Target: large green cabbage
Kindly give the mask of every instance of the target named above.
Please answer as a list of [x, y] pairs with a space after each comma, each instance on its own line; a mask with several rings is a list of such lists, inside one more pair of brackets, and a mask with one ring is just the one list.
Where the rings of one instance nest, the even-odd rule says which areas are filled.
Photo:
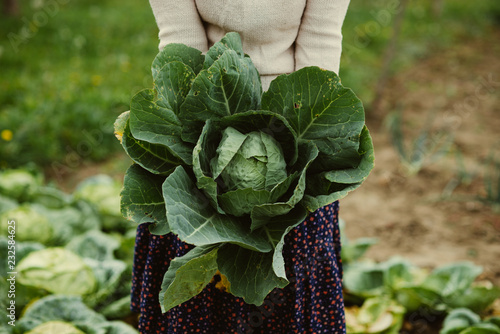
[[137, 223], [152, 222], [151, 231], [156, 234], [175, 233], [182, 241], [196, 246], [187, 254], [174, 260], [165, 275], [160, 296], [162, 307], [165, 311], [191, 298], [204, 289], [218, 269], [230, 283], [230, 293], [243, 298], [246, 302], [260, 305], [271, 290], [288, 285], [282, 253], [285, 235], [302, 221], [308, 213], [343, 197], [362, 183], [373, 167], [373, 145], [364, 121], [364, 110], [361, 102], [351, 90], [342, 86], [336, 73], [315, 67], [309, 67], [275, 79], [267, 92], [262, 93], [259, 74], [248, 56], [243, 52], [240, 37], [235, 33], [229, 33], [204, 55], [199, 51], [181, 44], [168, 44], [156, 57], [152, 65], [154, 88], [141, 91], [133, 97], [130, 110], [119, 117], [115, 124], [116, 134], [126, 152], [135, 162], [126, 173], [121, 203], [122, 214]]

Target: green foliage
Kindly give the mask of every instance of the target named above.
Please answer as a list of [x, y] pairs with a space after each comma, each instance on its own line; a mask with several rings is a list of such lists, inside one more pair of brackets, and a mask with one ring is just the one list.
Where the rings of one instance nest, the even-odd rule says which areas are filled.
[[483, 321], [477, 314], [466, 308], [459, 308], [450, 312], [443, 322], [443, 327], [439, 333], [440, 334], [500, 334], [500, 317], [492, 317]]
[[455, 157], [456, 163], [455, 165], [457, 169], [455, 175], [447, 184], [442, 193], [445, 198], [451, 196], [455, 188], [460, 185], [465, 185], [467, 186], [471, 184], [474, 179], [478, 176], [476, 171], [468, 169], [466, 166], [463, 155], [457, 147], [455, 150]]
[[359, 309], [355, 309], [351, 308], [346, 310], [346, 329], [348, 334], [365, 334], [369, 333], [388, 334], [397, 334], [402, 326], [405, 312], [404, 308], [396, 302], [387, 298], [381, 297], [368, 298]]
[[[159, 297], [162, 310], [164, 312], [192, 298], [193, 295], [199, 294], [212, 279], [217, 270], [217, 255], [218, 247], [210, 247], [196, 247], [183, 256], [173, 259], [171, 263], [168, 271], [163, 278], [162, 287]], [[200, 282], [200, 275], [202, 279]]]
[[483, 269], [468, 262], [461, 262], [439, 267], [428, 274], [423, 270], [412, 265], [404, 259], [394, 258], [388, 261], [380, 263], [365, 263], [361, 262], [346, 266], [344, 277], [344, 284], [348, 299], [350, 295], [363, 299], [380, 295], [387, 295], [405, 307], [410, 312], [415, 311], [420, 308], [429, 308], [437, 311], [446, 312], [456, 308], [466, 307], [477, 312], [481, 312], [488, 308], [500, 295], [500, 288], [474, 282]]
[[[156, 56], [152, 66], [154, 88], [141, 91], [132, 98], [131, 110], [118, 118], [115, 124], [116, 134], [125, 150], [135, 163], [127, 172], [122, 198], [122, 212], [137, 223], [154, 222], [153, 233], [174, 232], [181, 240], [198, 247], [172, 264], [166, 274], [161, 295], [164, 312], [199, 293], [217, 269], [225, 276], [231, 285], [230, 292], [250, 303], [260, 305], [271, 289], [287, 285], [282, 252], [285, 235], [311, 212], [344, 196], [363, 182], [373, 167], [373, 144], [364, 123], [364, 112], [361, 102], [351, 90], [342, 86], [337, 74], [314, 67], [309, 67], [275, 79], [267, 92], [262, 93], [259, 74], [248, 56], [243, 51], [238, 33], [229, 33], [203, 56], [200, 51], [177, 44], [170, 44]], [[247, 270], [241, 268], [251, 268], [252, 275], [245, 274]], [[181, 284], [182, 296], [177, 291]], [[207, 270], [192, 270], [201, 267]]]
[[360, 260], [370, 247], [374, 245], [378, 242], [378, 238], [359, 238], [353, 241], [353, 240], [348, 239], [345, 233], [345, 221], [339, 217], [339, 225], [341, 237], [341, 245], [342, 243], [341, 252], [341, 256], [343, 265], [345, 266]]
[[[482, 268], [468, 262], [454, 263], [435, 268], [432, 272], [414, 266], [406, 260], [399, 258], [393, 258], [385, 262], [375, 263], [368, 261], [356, 261], [348, 256], [348, 260], [344, 265], [344, 295], [346, 302], [346, 311], [347, 333], [398, 333], [401, 328], [403, 315], [408, 316], [422, 312], [433, 314], [448, 314], [444, 322], [440, 334], [496, 334], [500, 325], [500, 318], [492, 317], [482, 320], [478, 314], [485, 314], [493, 303], [500, 297], [500, 287], [496, 287], [487, 281], [477, 281], [477, 277], [482, 273]], [[347, 241], [348, 248], [358, 246], [358, 240]], [[359, 239], [359, 250], [362, 254], [365, 250], [363, 239]], [[356, 251], [346, 251], [347, 255], [356, 254]], [[342, 241], [347, 240], [343, 234], [341, 225]]]
[[431, 120], [425, 124], [409, 146], [407, 144], [407, 139], [404, 133], [401, 112], [397, 112], [388, 116], [387, 122], [391, 136], [392, 143], [397, 152], [401, 162], [410, 175], [416, 174], [424, 167], [444, 157], [450, 150], [453, 143], [453, 136], [448, 131], [440, 130], [433, 130]]
[[500, 161], [492, 154], [486, 163], [484, 169], [484, 180], [485, 196], [480, 199], [493, 206], [494, 210], [500, 211]]

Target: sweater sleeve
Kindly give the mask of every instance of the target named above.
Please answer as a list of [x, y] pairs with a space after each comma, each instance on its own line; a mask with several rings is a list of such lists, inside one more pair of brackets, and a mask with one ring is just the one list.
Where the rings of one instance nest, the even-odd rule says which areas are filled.
[[295, 44], [295, 70], [308, 66], [317, 66], [338, 73], [339, 69], [342, 43], [342, 35], [341, 30], [350, 0], [307, 0], [306, 6]]
[[173, 43], [182, 43], [204, 52], [208, 49], [207, 44], [207, 38], [203, 23], [200, 17], [194, 0], [150, 0], [150, 4], [159, 29], [159, 36], [160, 42], [159, 47], [160, 51], [166, 44]]

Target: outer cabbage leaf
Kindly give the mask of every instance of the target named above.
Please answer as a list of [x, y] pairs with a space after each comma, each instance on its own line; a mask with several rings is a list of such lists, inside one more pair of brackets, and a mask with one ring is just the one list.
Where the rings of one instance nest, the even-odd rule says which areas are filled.
[[459, 333], [460, 334], [500, 334], [500, 329], [498, 326], [488, 323], [483, 322], [478, 324], [464, 330]]
[[161, 289], [159, 296], [162, 312], [166, 312], [172, 308], [186, 301], [199, 294], [211, 280], [217, 271], [217, 264], [216, 262], [218, 247], [211, 246], [205, 247], [196, 247], [183, 256], [174, 258], [171, 262], [169, 267], [164, 276]]
[[468, 328], [480, 323], [481, 321], [480, 316], [468, 309], [463, 308], [459, 308], [451, 311], [446, 317], [443, 322], [443, 326], [439, 334], [457, 334]]
[[92, 269], [84, 262], [82, 258], [70, 251], [63, 248], [47, 248], [28, 254], [17, 266], [18, 280], [21, 284], [32, 287], [43, 289], [55, 294], [77, 295], [82, 296], [93, 292], [96, 287], [96, 280]]
[[227, 50], [207, 69], [201, 71], [194, 81], [190, 91], [181, 107], [181, 112], [179, 116], [184, 126], [182, 138], [187, 142], [196, 143], [204, 123], [207, 119], [215, 119], [250, 110], [260, 109], [261, 95], [262, 91], [259, 74], [249, 58], [243, 57], [233, 50]]
[[132, 223], [124, 218], [120, 210], [120, 193], [122, 189], [122, 182], [120, 182], [108, 175], [100, 174], [87, 178], [78, 184], [73, 196], [76, 199], [80, 199], [92, 204], [93, 207], [98, 211], [103, 227], [107, 230], [117, 230], [124, 231], [133, 227]]
[[137, 330], [126, 323], [122, 321], [108, 321], [100, 326], [99, 329], [104, 331], [105, 334], [139, 334]]
[[361, 142], [359, 151], [360, 161], [358, 167], [319, 173], [308, 176], [308, 181], [306, 194], [303, 203], [310, 211], [314, 211], [321, 207], [329, 204], [346, 196], [351, 191], [359, 187], [370, 172], [374, 164], [374, 157], [372, 141], [368, 131], [365, 126], [361, 134]]
[[64, 322], [60, 321], [50, 321], [45, 323], [44, 323], [37, 326], [25, 334], [45, 334], [49, 333], [68, 334], [86, 334], [69, 323]]
[[359, 164], [354, 168], [335, 170], [330, 171], [325, 174], [325, 178], [332, 183], [351, 184], [363, 182], [367, 177], [369, 173], [374, 167], [374, 151], [371, 137], [366, 126], [365, 125], [360, 135], [360, 146], [358, 152], [361, 157]]
[[482, 267], [477, 266], [470, 262], [458, 262], [437, 268], [431, 272], [431, 273], [421, 285], [425, 287], [440, 293], [443, 297], [450, 297], [454, 295], [460, 296], [463, 292], [467, 290], [474, 281], [483, 271]]
[[11, 198], [0, 194], [0, 214], [4, 213], [3, 212], [17, 208], [19, 205], [19, 203], [15, 200], [11, 199]]
[[409, 285], [415, 282], [415, 277], [418, 273], [412, 265], [403, 259], [396, 257], [382, 263], [355, 263], [351, 264], [345, 268], [344, 275], [345, 288], [348, 293], [357, 295], [365, 298], [378, 296], [383, 292], [387, 292], [391, 293]]
[[17, 222], [24, 222], [21, 224], [16, 224], [16, 240], [21, 242], [26, 241], [36, 241], [44, 244], [52, 242], [56, 239], [56, 232], [53, 225], [49, 219], [40, 212], [38, 205], [23, 204], [10, 210], [4, 211], [0, 216], [1, 222], [0, 227], [0, 231], [3, 236], [9, 235], [7, 222], [15, 216]]
[[404, 286], [397, 289], [394, 293], [394, 299], [406, 308], [408, 312], [412, 312], [416, 311], [420, 308], [425, 307], [434, 308], [439, 310], [440, 308], [436, 306], [436, 301], [440, 300], [441, 296], [436, 292], [422, 287], [415, 283], [409, 283]]
[[[487, 296], [483, 299], [476, 294], [481, 293], [480, 290], [476, 291], [471, 290], [473, 282], [483, 271], [482, 267], [477, 266], [470, 262], [458, 262], [434, 269], [424, 281], [421, 285], [424, 288], [438, 293], [440, 297], [438, 300], [441, 305], [437, 305], [442, 308], [466, 306], [468, 307], [467, 303], [470, 303], [470, 306], [475, 308], [487, 305], [494, 300], [489, 299], [499, 291], [491, 290], [491, 294]], [[478, 302], [475, 301], [476, 297], [482, 299]]]
[[351, 90], [342, 86], [338, 77], [335, 73], [315, 67], [307, 67], [288, 75], [281, 75], [272, 82], [268, 91], [263, 94], [262, 101], [262, 107], [282, 115], [286, 118], [296, 133], [299, 141], [311, 141], [316, 144], [320, 153], [310, 168], [316, 175], [311, 174], [308, 181], [306, 196], [304, 203], [311, 212], [319, 208], [343, 197], [350, 191], [358, 187], [367, 176], [373, 167], [373, 146], [368, 132], [364, 126], [364, 114], [362, 103]]
[[120, 213], [119, 196], [118, 196], [122, 187], [121, 182], [117, 181], [110, 176], [105, 174], [99, 174], [87, 178], [78, 184], [72, 196], [77, 199], [82, 199], [91, 203], [96, 207], [101, 215], [106, 215], [123, 218]]
[[135, 95], [131, 103], [130, 129], [135, 138], [155, 144], [165, 145], [173, 155], [181, 159], [185, 164], [191, 164], [192, 154], [192, 145], [181, 140], [181, 122], [177, 116], [196, 76], [202, 68], [205, 57], [197, 50], [181, 44], [169, 44], [158, 54], [152, 64], [152, 68], [155, 90], [144, 90]]
[[[123, 137], [125, 130], [126, 126], [127, 127], [130, 116], [130, 111], [125, 111], [118, 116], [114, 123], [114, 134], [115, 136], [123, 146]], [[124, 148], [126, 152], [127, 152], [125, 147], [122, 148]]]
[[113, 237], [98, 230], [91, 230], [82, 235], [77, 236], [66, 245], [66, 248], [78, 255], [84, 258], [89, 258], [101, 261], [114, 259], [114, 251], [118, 249], [120, 245], [118, 239]]
[[287, 279], [285, 269], [285, 264], [282, 252], [284, 245], [286, 236], [290, 231], [301, 223], [306, 219], [308, 212], [302, 206], [297, 206], [286, 214], [274, 218], [272, 222], [264, 227], [266, 233], [272, 242], [274, 246], [273, 259], [272, 264], [275, 275], [282, 279]]
[[6, 211], [0, 215], [1, 222], [0, 231], [7, 236], [7, 221], [13, 217], [19, 222], [24, 222], [21, 224], [16, 224], [16, 239], [19, 241], [36, 241], [48, 245], [64, 245], [76, 235], [99, 226], [99, 221], [94, 211], [84, 202], [78, 202], [73, 206], [69, 206], [59, 209], [51, 209], [39, 204], [33, 204], [25, 203], [12, 210]]
[[155, 222], [150, 227], [150, 231], [155, 234], [165, 234], [169, 232], [164, 200], [163, 196], [162, 187], [165, 177], [160, 175], [155, 175], [145, 170], [135, 163], [127, 171], [124, 180], [124, 187], [121, 193], [121, 209], [123, 216], [134, 221], [138, 224], [149, 222]]
[[264, 190], [256, 190], [249, 188], [244, 189], [238, 189], [231, 191], [226, 192], [218, 196], [218, 201], [223, 210], [227, 213], [239, 217], [245, 215], [251, 212], [254, 207], [259, 205], [263, 205], [264, 203], [268, 203], [271, 197], [271, 192]]
[[153, 78], [157, 77], [161, 70], [166, 64], [171, 62], [176, 61], [180, 62], [190, 67], [192, 71], [196, 74], [203, 68], [203, 64], [205, 59], [201, 51], [179, 43], [172, 43], [167, 45], [158, 53], [153, 62], [151, 67], [152, 71]]
[[0, 172], [0, 193], [21, 202], [25, 201], [33, 195], [43, 184], [43, 175], [35, 173], [28, 170], [20, 169], [8, 169]]
[[[26, 256], [30, 253], [45, 248], [45, 246], [39, 243], [35, 242], [24, 242], [16, 241], [15, 247], [16, 247], [15, 257], [17, 262], [19, 262]], [[0, 277], [4, 277], [4, 278], [8, 277], [7, 274], [9, 266], [8, 265], [8, 258], [9, 257], [5, 256], [0, 259]], [[9, 239], [5, 236], [0, 236], [0, 252], [3, 254], [8, 254]]]
[[203, 67], [204, 69], [208, 69], [223, 53], [229, 50], [235, 51], [239, 56], [245, 56], [243, 51], [241, 39], [238, 33], [230, 32], [225, 35], [222, 39], [214, 44], [208, 51], [205, 56]]
[[115, 300], [103, 307], [99, 312], [109, 319], [122, 319], [130, 315], [131, 296], [127, 293], [125, 296], [117, 300]]
[[168, 223], [172, 231], [179, 236], [180, 239], [188, 243], [200, 246], [226, 242], [237, 244], [243, 247], [248, 248], [262, 252], [270, 252], [271, 246], [267, 240], [259, 234], [251, 233], [248, 225], [244, 224], [241, 220], [230, 216], [218, 214], [216, 210], [212, 208], [208, 199], [198, 190], [193, 182], [182, 166], [179, 166], [165, 181], [163, 185], [163, 193], [166, 205]]
[[83, 297], [87, 305], [94, 306], [101, 302], [106, 298], [117, 292], [117, 287], [121, 282], [121, 278], [127, 269], [125, 262], [117, 260], [111, 260], [99, 261], [85, 257], [84, 261], [92, 270], [96, 279], [96, 288], [95, 292]]
[[[192, 145], [183, 142], [180, 137], [181, 133], [181, 124], [177, 116], [179, 111], [179, 107], [184, 101], [185, 94], [189, 91], [194, 75], [188, 67], [178, 62], [175, 62], [165, 65], [166, 69], [159, 74], [159, 78], [155, 80], [155, 87], [158, 92], [156, 95], [154, 90], [145, 89], [139, 92], [134, 96], [131, 102], [130, 119], [130, 130], [134, 138], [154, 144], [159, 144], [167, 147], [170, 153], [187, 164], [191, 164]], [[178, 81], [185, 80], [181, 82], [172, 82], [176, 79]], [[183, 74], [184, 70], [188, 74]]]
[[44, 186], [42, 187], [38, 187], [31, 195], [28, 201], [37, 203], [49, 208], [56, 209], [60, 209], [66, 206], [71, 205], [73, 199], [71, 195], [67, 194], [60, 190], [52, 186]]
[[[361, 131], [364, 125], [364, 115], [362, 103], [351, 90], [342, 86], [339, 78], [335, 73], [315, 67], [307, 67], [287, 75], [282, 75], [272, 81], [269, 90], [263, 94], [262, 103], [262, 108], [273, 111], [284, 116], [289, 122], [297, 134], [299, 139], [316, 141], [320, 142], [325, 138], [336, 138], [345, 140], [339, 142], [339, 150], [336, 155], [342, 157], [345, 151], [352, 151], [356, 153], [359, 145], [355, 139]], [[346, 165], [353, 165], [349, 160]]]
[[496, 299], [500, 298], [500, 287], [489, 285], [491, 284], [485, 284], [484, 286], [478, 285], [472, 286], [468, 289], [459, 297], [455, 298], [451, 301], [449, 306], [454, 308], [463, 307], [467, 308], [479, 313], [484, 312], [488, 307], [494, 303]]
[[74, 206], [70, 206], [59, 209], [50, 209], [43, 206], [34, 204], [32, 205], [39, 213], [47, 218], [53, 226], [53, 236], [54, 238], [50, 244], [55, 245], [63, 245], [70, 241], [74, 236], [82, 233], [88, 230], [98, 228], [98, 218], [92, 207], [88, 207], [88, 204], [83, 201], [78, 201]]
[[15, 333], [24, 333], [35, 328], [44, 323], [51, 321], [61, 321], [73, 324], [77, 328], [88, 334], [105, 334], [107, 333], [99, 328], [108, 321], [103, 316], [91, 309], [83, 303], [79, 297], [56, 295], [51, 295], [40, 299], [31, 304], [25, 311], [22, 317], [16, 322]]
[[346, 309], [346, 317], [347, 329], [349, 333], [356, 334], [378, 333], [379, 334], [397, 334], [402, 327], [405, 311], [404, 307], [389, 299], [381, 297], [377, 297], [375, 298], [367, 299], [359, 309], [349, 308]]
[[171, 153], [167, 146], [158, 144], [154, 144], [134, 138], [130, 130], [129, 122], [127, 124], [123, 132], [122, 145], [130, 158], [145, 169], [154, 174], [161, 174], [166, 175], [170, 173], [174, 168], [182, 163], [182, 161]]
[[218, 193], [218, 184], [212, 177], [210, 170], [211, 159], [215, 154], [217, 148], [219, 136], [220, 135], [216, 129], [215, 125], [209, 119], [203, 128], [197, 143], [193, 151], [193, 169], [196, 179], [196, 184], [199, 190], [202, 190], [214, 209], [215, 207], [219, 213], [224, 214], [224, 212], [219, 206], [217, 197]]
[[217, 259], [219, 271], [227, 278], [230, 283], [230, 292], [234, 295], [242, 298], [248, 303], [257, 305], [261, 305], [268, 294], [276, 287], [281, 288], [285, 287], [289, 282], [285, 279], [277, 276], [273, 269], [273, 254], [257, 252], [234, 245], [228, 244], [220, 248]]

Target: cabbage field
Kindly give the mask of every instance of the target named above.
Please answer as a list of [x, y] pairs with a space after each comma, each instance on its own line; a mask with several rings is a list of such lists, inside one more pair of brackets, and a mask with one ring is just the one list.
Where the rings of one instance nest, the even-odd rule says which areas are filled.
[[[0, 204], [1, 230], [0, 245], [3, 254], [15, 255], [15, 257], [2, 257], [0, 266], [2, 302], [2, 318], [14, 321], [16, 327], [8, 325], [7, 321], [2, 321], [2, 330], [7, 333], [75, 333], [78, 327], [78, 333], [137, 333], [135, 329], [121, 321], [129, 316], [131, 273], [131, 267], [136, 228], [121, 216], [119, 203], [121, 183], [105, 175], [93, 176], [80, 183], [72, 194], [67, 194], [52, 186], [46, 186], [42, 175], [28, 170], [4, 170], [0, 174]], [[9, 309], [11, 300], [15, 301], [14, 314]]]

